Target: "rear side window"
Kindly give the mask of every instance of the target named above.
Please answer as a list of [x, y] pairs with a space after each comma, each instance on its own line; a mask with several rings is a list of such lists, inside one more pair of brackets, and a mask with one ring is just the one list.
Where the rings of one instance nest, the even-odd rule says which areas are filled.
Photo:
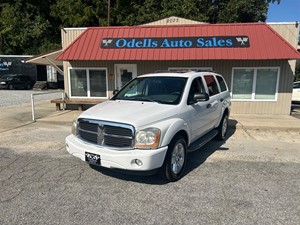
[[19, 81], [17, 82], [21, 81], [21, 78], [18, 76], [16, 76], [14, 79], [14, 81]]
[[227, 91], [227, 89], [224, 79], [220, 76], [216, 76], [219, 83], [219, 84], [221, 91], [222, 92]]
[[23, 81], [27, 81], [28, 79], [28, 77], [26, 76], [20, 76], [20, 79]]
[[209, 75], [205, 76], [204, 77], [205, 81], [206, 81], [210, 97], [211, 96], [215, 95], [219, 93], [220, 93], [219, 90], [217, 83], [214, 77], [215, 76]]

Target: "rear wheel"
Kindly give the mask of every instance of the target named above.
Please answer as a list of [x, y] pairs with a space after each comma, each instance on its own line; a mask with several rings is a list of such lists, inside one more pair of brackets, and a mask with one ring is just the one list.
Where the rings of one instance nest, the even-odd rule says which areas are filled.
[[160, 175], [161, 173], [162, 177], [172, 182], [179, 180], [183, 175], [186, 164], [187, 158], [187, 148], [185, 139], [180, 135], [176, 135], [173, 139], [169, 145], [168, 151], [163, 165], [160, 170]]
[[224, 114], [220, 123], [217, 129], [218, 129], [218, 133], [216, 137], [216, 139], [220, 140], [224, 140], [226, 136], [228, 128], [228, 115], [226, 114]]
[[26, 84], [26, 89], [29, 90], [31, 89], [31, 84], [29, 83]]

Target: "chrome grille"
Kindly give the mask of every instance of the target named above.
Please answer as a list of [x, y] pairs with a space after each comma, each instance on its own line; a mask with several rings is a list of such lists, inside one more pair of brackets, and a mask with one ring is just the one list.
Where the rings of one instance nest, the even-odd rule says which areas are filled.
[[135, 131], [133, 126], [125, 124], [115, 123], [104, 121], [95, 120], [87, 119], [78, 119], [78, 136], [82, 139], [88, 142], [104, 146], [110, 146], [120, 148], [133, 147], [134, 143], [134, 137]]

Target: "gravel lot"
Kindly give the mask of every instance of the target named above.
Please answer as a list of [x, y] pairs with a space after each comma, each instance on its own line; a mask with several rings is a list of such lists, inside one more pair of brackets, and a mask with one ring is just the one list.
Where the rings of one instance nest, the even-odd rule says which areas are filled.
[[20, 105], [26, 103], [31, 103], [31, 94], [42, 93], [47, 93], [49, 94], [37, 95], [34, 98], [36, 102], [45, 100], [49, 100], [57, 98], [61, 98], [62, 94], [60, 93], [50, 93], [58, 90], [45, 90], [41, 91], [25, 90], [0, 90], [0, 107], [4, 107], [11, 106]]

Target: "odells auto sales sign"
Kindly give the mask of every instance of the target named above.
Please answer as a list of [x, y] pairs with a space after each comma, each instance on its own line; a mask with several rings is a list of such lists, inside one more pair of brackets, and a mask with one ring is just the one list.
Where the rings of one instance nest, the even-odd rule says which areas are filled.
[[250, 47], [249, 36], [207, 36], [205, 37], [182, 37], [150, 38], [103, 38], [101, 44], [101, 48], [106, 49], [135, 49], [148, 48], [153, 49], [158, 48], [162, 48], [166, 49], [171, 48], [245, 48]]

